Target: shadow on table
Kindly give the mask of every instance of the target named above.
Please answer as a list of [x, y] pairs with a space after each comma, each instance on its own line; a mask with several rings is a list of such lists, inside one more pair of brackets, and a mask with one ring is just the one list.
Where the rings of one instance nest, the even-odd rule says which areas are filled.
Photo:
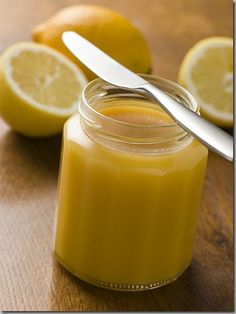
[[29, 191], [29, 194], [25, 193], [25, 197], [31, 197], [31, 191], [35, 190], [35, 192], [44, 193], [45, 188], [50, 186], [53, 181], [56, 185], [57, 180], [60, 156], [61, 136], [57, 136], [49, 138], [39, 139], [27, 138], [19, 135], [9, 129], [0, 139], [0, 145], [1, 149], [0, 158], [0, 163], [1, 167], [0, 171], [2, 184], [4, 184], [5, 188], [3, 197], [7, 197], [9, 202], [11, 199], [11, 195], [17, 195], [23, 191]]
[[72, 275], [55, 260], [53, 264], [53, 270], [50, 299], [51, 305], [50, 310], [57, 311], [233, 311], [233, 300], [232, 291], [221, 291], [221, 287], [219, 283], [225, 281], [225, 273], [217, 273], [213, 270], [207, 269], [197, 261], [193, 260], [192, 264], [178, 280], [166, 286], [153, 290], [141, 292], [123, 292], [107, 290], [93, 286], [82, 281]]

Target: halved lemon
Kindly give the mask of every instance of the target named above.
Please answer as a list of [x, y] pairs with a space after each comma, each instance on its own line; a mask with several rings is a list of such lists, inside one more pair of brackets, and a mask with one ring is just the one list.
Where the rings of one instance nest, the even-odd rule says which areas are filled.
[[0, 58], [0, 115], [14, 130], [24, 135], [32, 137], [39, 137], [50, 136], [61, 132], [63, 125], [67, 118], [75, 112], [83, 88], [87, 82], [86, 78], [76, 65], [63, 55], [52, 48], [39, 44], [27, 42], [23, 42], [14, 45], [4, 51]]
[[205, 118], [222, 127], [231, 127], [233, 124], [233, 42], [232, 38], [224, 37], [211, 37], [200, 41], [196, 45], [191, 48], [185, 57], [180, 67], [178, 78], [178, 82], [188, 90], [189, 90], [199, 103], [201, 113]]

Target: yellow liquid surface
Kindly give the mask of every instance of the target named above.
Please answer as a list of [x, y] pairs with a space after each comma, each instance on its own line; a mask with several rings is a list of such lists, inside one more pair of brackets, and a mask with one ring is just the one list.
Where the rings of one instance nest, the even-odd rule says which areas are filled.
[[[126, 101], [124, 106], [120, 106], [106, 107], [100, 110], [101, 113], [111, 118], [124, 122], [140, 125], [155, 125], [162, 126], [170, 124], [173, 124], [173, 121], [165, 112], [157, 110], [150, 108], [145, 108], [140, 106], [136, 106], [132, 104], [132, 101], [128, 101], [128, 105]], [[143, 106], [146, 102], [142, 102]]]
[[[194, 140], [185, 148], [174, 152], [149, 156], [141, 154], [122, 152], [107, 148], [91, 140], [81, 128], [79, 115], [74, 115], [66, 124], [64, 134], [63, 156], [61, 167], [59, 190], [59, 201], [57, 217], [55, 240], [55, 253], [58, 259], [66, 268], [79, 277], [93, 283], [111, 283], [115, 285], [147, 285], [164, 282], [178, 275], [185, 270], [191, 261], [197, 213], [200, 199], [207, 157], [207, 149]], [[165, 113], [148, 108], [136, 107], [131, 103], [124, 106], [118, 106], [103, 108], [100, 112], [114, 119], [140, 124], [168, 124], [173, 122]]]

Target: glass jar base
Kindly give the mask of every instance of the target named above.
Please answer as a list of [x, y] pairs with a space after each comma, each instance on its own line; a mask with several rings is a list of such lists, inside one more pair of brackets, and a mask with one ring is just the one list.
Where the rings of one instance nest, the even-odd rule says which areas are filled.
[[165, 280], [160, 281], [151, 283], [149, 284], [121, 284], [108, 282], [97, 280], [77, 271], [72, 270], [63, 263], [59, 257], [55, 254], [55, 256], [58, 262], [72, 274], [78, 278], [90, 284], [103, 288], [111, 290], [124, 291], [143, 291], [155, 289], [166, 285], [173, 282], [179, 278], [185, 271], [189, 266], [191, 264], [189, 264], [185, 267], [183, 271], [180, 272], [176, 275]]

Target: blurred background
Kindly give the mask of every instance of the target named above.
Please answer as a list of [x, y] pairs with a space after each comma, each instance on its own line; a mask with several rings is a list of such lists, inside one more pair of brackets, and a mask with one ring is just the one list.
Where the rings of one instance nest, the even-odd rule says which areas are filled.
[[229, 0], [137, 0], [42, 0], [0, 0], [0, 23], [1, 27], [0, 38], [0, 51], [16, 41], [27, 40], [31, 39], [31, 32], [34, 27], [47, 19], [61, 8], [66, 6], [85, 3], [104, 5], [116, 10], [128, 17], [128, 19], [142, 31], [152, 51], [153, 65], [153, 73], [172, 80], [176, 80], [179, 65], [187, 51], [197, 42], [203, 38], [211, 36], [232, 36], [233, 28], [233, 2]]

